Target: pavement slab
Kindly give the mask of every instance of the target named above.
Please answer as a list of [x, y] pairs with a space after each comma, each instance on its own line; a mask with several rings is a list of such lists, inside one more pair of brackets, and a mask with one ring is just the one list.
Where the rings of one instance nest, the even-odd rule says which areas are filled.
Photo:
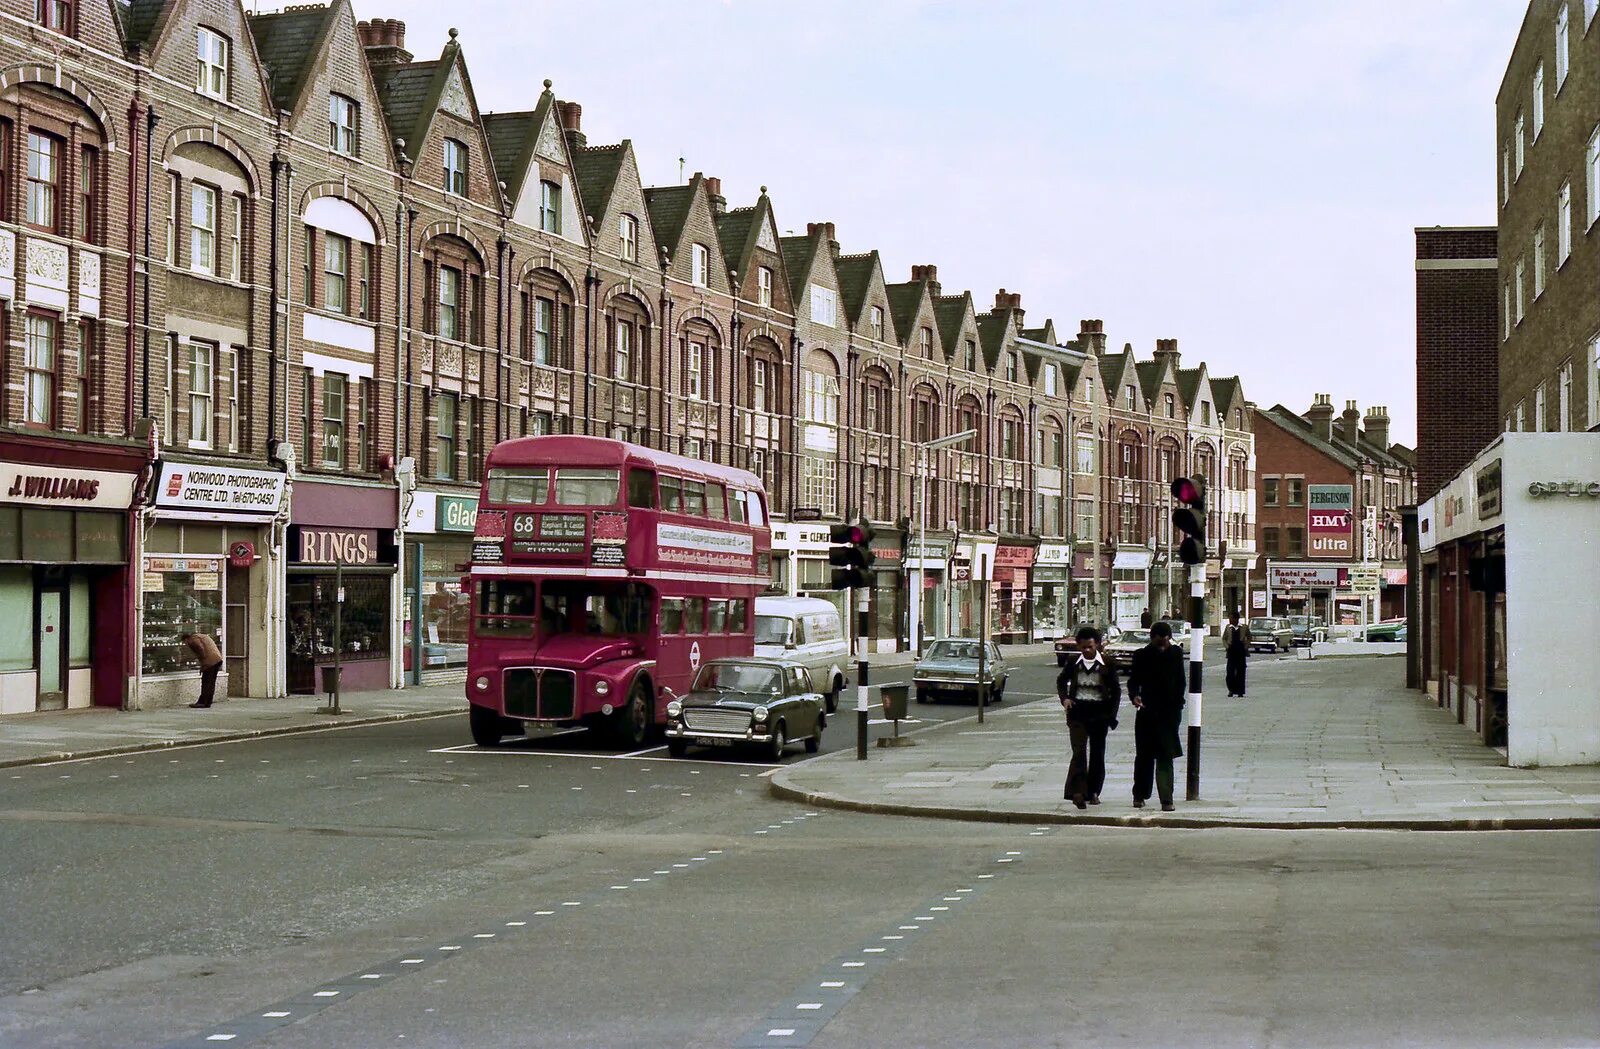
[[917, 733], [917, 746], [872, 753], [864, 763], [847, 751], [775, 771], [768, 782], [777, 797], [871, 812], [999, 822], [1077, 823], [1146, 826], [1364, 827], [1402, 829], [1550, 829], [1600, 827], [1600, 798], [1595, 767], [1506, 768], [1503, 755], [1420, 694], [1403, 686], [1403, 661], [1395, 658], [1257, 661], [1251, 668], [1249, 697], [1205, 699], [1200, 800], [1183, 802], [1185, 759], [1177, 761], [1177, 812], [1131, 808], [1132, 710], [1124, 709], [1120, 727], [1109, 736], [1104, 804], [1081, 811], [1060, 796], [1070, 752], [1055, 700], [1047, 698], [991, 710], [981, 726], [974, 718], [952, 720]]

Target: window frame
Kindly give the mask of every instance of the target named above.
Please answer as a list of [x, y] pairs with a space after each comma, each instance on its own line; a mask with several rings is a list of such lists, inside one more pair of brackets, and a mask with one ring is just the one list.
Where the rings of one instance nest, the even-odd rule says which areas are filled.
[[[26, 427], [40, 429], [56, 429], [59, 407], [59, 371], [61, 355], [59, 341], [59, 318], [42, 310], [28, 309], [24, 314], [22, 396], [22, 424]], [[35, 325], [39, 326], [45, 358], [41, 360], [36, 354]], [[41, 418], [35, 418], [35, 409], [40, 402], [35, 399], [36, 390], [43, 393]]]
[[540, 190], [539, 215], [539, 229], [543, 232], [559, 236], [562, 232], [562, 199], [561, 186], [557, 183], [547, 180], [541, 179], [539, 184]]
[[686, 394], [690, 399], [698, 401], [705, 399], [705, 391], [706, 344], [701, 341], [690, 340], [687, 344], [685, 362]]
[[[212, 449], [215, 443], [215, 372], [218, 348], [216, 344], [197, 339], [190, 338], [185, 340], [189, 351], [185, 363], [189, 381], [188, 398], [189, 410], [188, 447], [195, 449]], [[203, 429], [197, 425], [197, 419], [203, 421]]]
[[444, 192], [449, 195], [460, 196], [467, 196], [470, 167], [470, 156], [467, 145], [460, 140], [446, 137], [443, 144]]
[[612, 332], [612, 378], [616, 381], [633, 383], [633, 344], [634, 324], [627, 318], [618, 316], [613, 319]]
[[101, 235], [101, 224], [98, 214], [99, 196], [98, 187], [100, 150], [92, 144], [81, 144], [78, 153], [77, 188], [77, 218], [75, 234], [78, 240], [88, 243], [98, 243]]
[[638, 255], [638, 225], [637, 220], [633, 215], [624, 213], [619, 216], [619, 256], [623, 261], [636, 262]]
[[695, 287], [709, 287], [709, 249], [702, 243], [694, 242], [691, 249], [691, 282]]
[[[460, 398], [454, 391], [436, 391], [434, 395], [433, 476], [440, 480], [455, 480], [457, 472], [456, 455], [459, 446]], [[443, 425], [447, 414], [449, 418], [449, 428]]]
[[1555, 21], [1555, 73], [1556, 77], [1555, 94], [1559, 95], [1567, 79], [1570, 68], [1570, 26], [1567, 0], [1559, 0]]
[[[60, 207], [62, 164], [65, 140], [60, 136], [36, 127], [29, 127], [25, 168], [23, 174], [24, 205], [23, 214], [24, 225], [53, 234], [60, 233]], [[36, 161], [41, 157], [49, 159], [48, 178], [36, 174]], [[35, 148], [35, 141], [49, 145], [45, 152]], [[48, 210], [47, 221], [39, 221], [41, 208]], [[42, 205], [36, 207], [35, 201], [42, 198]]]
[[[212, 277], [218, 276], [218, 226], [220, 189], [207, 183], [191, 179], [188, 224], [190, 228], [189, 256], [189, 268], [190, 272]], [[210, 223], [209, 227], [197, 224], [195, 210], [197, 201], [203, 197], [209, 201]], [[201, 237], [207, 238], [208, 249], [203, 253], [199, 251]]]
[[1532, 80], [1532, 109], [1531, 113], [1532, 127], [1532, 141], [1536, 143], [1543, 129], [1545, 118], [1544, 93], [1544, 64], [1542, 60], [1537, 65]]
[[329, 147], [333, 152], [350, 157], [358, 157], [360, 152], [359, 137], [359, 114], [360, 104], [353, 98], [338, 92], [329, 92]]
[[[199, 25], [196, 29], [197, 67], [196, 92], [211, 98], [226, 101], [230, 98], [232, 39], [209, 26]], [[214, 60], [220, 45], [220, 65]], [[208, 37], [214, 45], [208, 54], [207, 42]], [[213, 86], [219, 82], [221, 86]]]
[[43, 28], [65, 35], [72, 36], [76, 34], [77, 22], [77, 6], [75, 0], [35, 0], [35, 22]]
[[345, 440], [348, 417], [348, 406], [350, 377], [342, 372], [324, 371], [321, 411], [322, 428], [318, 465], [324, 468], [343, 469], [347, 461], [347, 444]]
[[758, 281], [758, 305], [770, 308], [773, 304], [773, 272], [771, 268], [766, 266], [759, 266], [757, 271]]
[[437, 337], [453, 341], [464, 341], [462, 329], [461, 302], [465, 273], [462, 268], [441, 263], [436, 266], [435, 288], [434, 333]]
[[1562, 183], [1557, 195], [1557, 270], [1559, 271], [1572, 254], [1572, 222], [1571, 181], [1567, 180]]

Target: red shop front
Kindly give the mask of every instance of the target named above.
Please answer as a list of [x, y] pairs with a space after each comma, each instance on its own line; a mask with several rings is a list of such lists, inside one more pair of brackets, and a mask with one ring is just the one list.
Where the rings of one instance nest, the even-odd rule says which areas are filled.
[[286, 592], [289, 648], [286, 661], [288, 692], [309, 695], [322, 690], [319, 668], [339, 663], [342, 691], [386, 689], [398, 685], [394, 663], [398, 511], [397, 490], [393, 486], [344, 484], [299, 480], [292, 489]]

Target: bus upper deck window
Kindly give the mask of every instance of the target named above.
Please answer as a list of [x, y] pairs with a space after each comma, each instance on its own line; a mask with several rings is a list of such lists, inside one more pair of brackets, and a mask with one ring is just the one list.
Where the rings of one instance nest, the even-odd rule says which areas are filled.
[[724, 486], [718, 483], [708, 482], [705, 487], [706, 495], [706, 515], [713, 520], [726, 520], [726, 500]]
[[661, 509], [672, 512], [680, 513], [684, 512], [682, 485], [682, 480], [676, 477], [664, 475], [660, 478]]
[[706, 486], [704, 482], [693, 480], [682, 481], [684, 504], [683, 512], [689, 514], [702, 517], [706, 515]]
[[734, 489], [729, 492], [727, 504], [728, 519], [736, 523], [745, 523], [745, 503], [746, 493], [740, 490]]
[[487, 500], [490, 505], [537, 505], [546, 502], [549, 485], [549, 469], [542, 468], [517, 468], [493, 469], [489, 471]]
[[656, 505], [656, 476], [653, 471], [633, 467], [628, 473], [628, 503], [629, 507], [653, 509]]
[[614, 469], [574, 468], [559, 468], [556, 473], [555, 486], [556, 504], [567, 506], [613, 506], [617, 504], [619, 491], [619, 471]]

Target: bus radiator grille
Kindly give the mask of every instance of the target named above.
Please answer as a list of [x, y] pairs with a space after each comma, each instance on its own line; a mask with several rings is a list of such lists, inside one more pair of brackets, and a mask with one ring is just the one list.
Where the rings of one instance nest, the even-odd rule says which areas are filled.
[[575, 676], [571, 671], [533, 668], [507, 668], [503, 676], [504, 712], [507, 716], [522, 718], [569, 719], [574, 716]]

